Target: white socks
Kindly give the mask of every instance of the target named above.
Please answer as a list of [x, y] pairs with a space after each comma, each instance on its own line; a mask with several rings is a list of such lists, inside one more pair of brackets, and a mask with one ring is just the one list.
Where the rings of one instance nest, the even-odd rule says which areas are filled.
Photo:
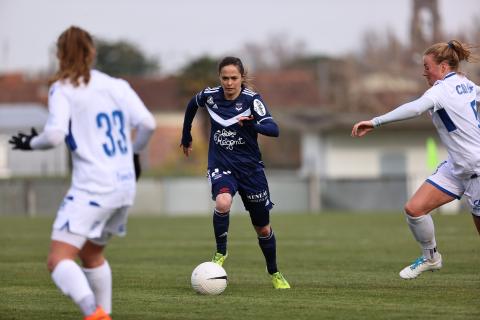
[[106, 313], [111, 314], [112, 306], [111, 300], [112, 296], [112, 284], [111, 269], [106, 259], [104, 264], [98, 267], [94, 268], [82, 268], [72, 260], [66, 259], [57, 264], [51, 275], [54, 282], [61, 291], [72, 299], [79, 307], [84, 315], [89, 315], [95, 312], [97, 305], [102, 307]]
[[86, 276], [79, 266], [72, 260], [66, 259], [59, 262], [51, 274], [53, 281], [62, 292], [73, 300], [80, 308], [84, 315], [91, 315], [96, 309], [95, 296], [88, 283]]
[[104, 264], [98, 267], [94, 268], [83, 268], [83, 271], [87, 279], [89, 284], [95, 295], [97, 305], [102, 307], [106, 313], [111, 314], [112, 308], [112, 282], [111, 269], [106, 259]]
[[436, 243], [434, 231], [434, 226], [432, 218], [429, 214], [418, 217], [413, 217], [407, 214], [406, 213], [407, 222], [415, 238], [421, 245], [424, 257], [430, 260], [436, 260], [438, 254], [436, 248]]

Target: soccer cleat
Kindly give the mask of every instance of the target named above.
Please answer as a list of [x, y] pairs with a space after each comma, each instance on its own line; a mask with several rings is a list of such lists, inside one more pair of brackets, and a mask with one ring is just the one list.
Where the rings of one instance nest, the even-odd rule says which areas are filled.
[[84, 320], [111, 320], [111, 318], [101, 307], [97, 307], [97, 308], [94, 313], [88, 316], [84, 317]]
[[280, 272], [276, 272], [271, 275], [272, 279], [272, 283], [274, 288], [277, 289], [289, 289], [290, 287], [289, 283], [287, 281], [284, 277]]
[[435, 271], [441, 269], [442, 265], [442, 258], [439, 253], [437, 259], [434, 261], [430, 261], [423, 256], [416, 259], [411, 265], [406, 267], [402, 270], [401, 270], [399, 274], [401, 278], [406, 279], [413, 279], [419, 276], [422, 272], [429, 271]]
[[216, 252], [212, 259], [212, 263], [213, 262], [221, 266], [223, 266], [223, 264], [227, 258], [228, 256], [228, 252], [224, 255], [218, 252]]

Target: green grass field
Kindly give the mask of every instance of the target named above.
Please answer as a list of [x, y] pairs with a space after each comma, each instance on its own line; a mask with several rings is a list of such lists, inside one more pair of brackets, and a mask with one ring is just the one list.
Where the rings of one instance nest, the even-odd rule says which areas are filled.
[[[113, 238], [106, 252], [113, 271], [113, 319], [122, 319], [374, 319], [480, 319], [480, 241], [469, 215], [435, 215], [438, 246], [444, 257], [444, 268], [439, 272], [425, 274], [415, 280], [405, 281], [398, 278], [398, 271], [419, 255], [420, 251], [409, 231], [402, 214], [354, 214], [326, 213], [317, 215], [273, 215], [273, 225], [277, 238], [279, 266], [292, 286], [291, 290], [274, 290], [265, 271], [264, 262], [253, 231], [246, 215], [232, 215], [229, 237], [229, 258], [224, 266], [229, 276], [229, 285], [221, 296], [198, 296], [190, 287], [190, 274], [196, 265], [211, 258], [214, 248], [211, 219], [206, 217], [159, 218], [146, 217], [132, 217], [129, 222], [129, 233], [127, 238]], [[0, 217], [0, 319], [82, 319], [79, 310], [68, 298], [62, 295], [50, 280], [45, 264], [52, 218], [36, 218]]]

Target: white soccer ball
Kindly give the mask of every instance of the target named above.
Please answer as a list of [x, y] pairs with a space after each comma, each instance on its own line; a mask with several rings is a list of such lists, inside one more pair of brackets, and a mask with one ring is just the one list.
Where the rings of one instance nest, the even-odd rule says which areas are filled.
[[215, 263], [211, 262], [204, 262], [197, 266], [193, 271], [191, 277], [191, 284], [193, 289], [197, 292], [201, 294], [210, 295], [217, 295], [222, 293], [225, 289], [227, 285], [227, 276], [226, 272], [223, 267]]

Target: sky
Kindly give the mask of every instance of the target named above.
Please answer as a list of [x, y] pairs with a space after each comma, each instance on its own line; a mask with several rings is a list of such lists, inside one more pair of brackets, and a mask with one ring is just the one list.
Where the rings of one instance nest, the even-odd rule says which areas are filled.
[[[234, 55], [248, 43], [265, 44], [273, 37], [285, 37], [286, 41], [292, 43], [303, 42], [307, 53], [320, 54], [335, 56], [358, 50], [366, 31], [384, 32], [389, 29], [404, 43], [408, 43], [409, 25], [412, 15], [413, 0], [245, 0], [239, 1], [217, 0], [97, 0], [0, 0], [0, 73], [20, 71], [30, 73], [44, 71], [51, 67], [55, 43], [59, 34], [71, 25], [76, 25], [86, 29], [95, 37], [111, 41], [125, 40], [134, 43], [149, 57], [157, 58], [164, 73], [174, 72], [191, 60], [206, 54], [217, 57]], [[480, 5], [478, 0], [438, 0], [443, 30], [448, 34], [455, 34], [472, 28], [474, 19], [480, 20]]]

